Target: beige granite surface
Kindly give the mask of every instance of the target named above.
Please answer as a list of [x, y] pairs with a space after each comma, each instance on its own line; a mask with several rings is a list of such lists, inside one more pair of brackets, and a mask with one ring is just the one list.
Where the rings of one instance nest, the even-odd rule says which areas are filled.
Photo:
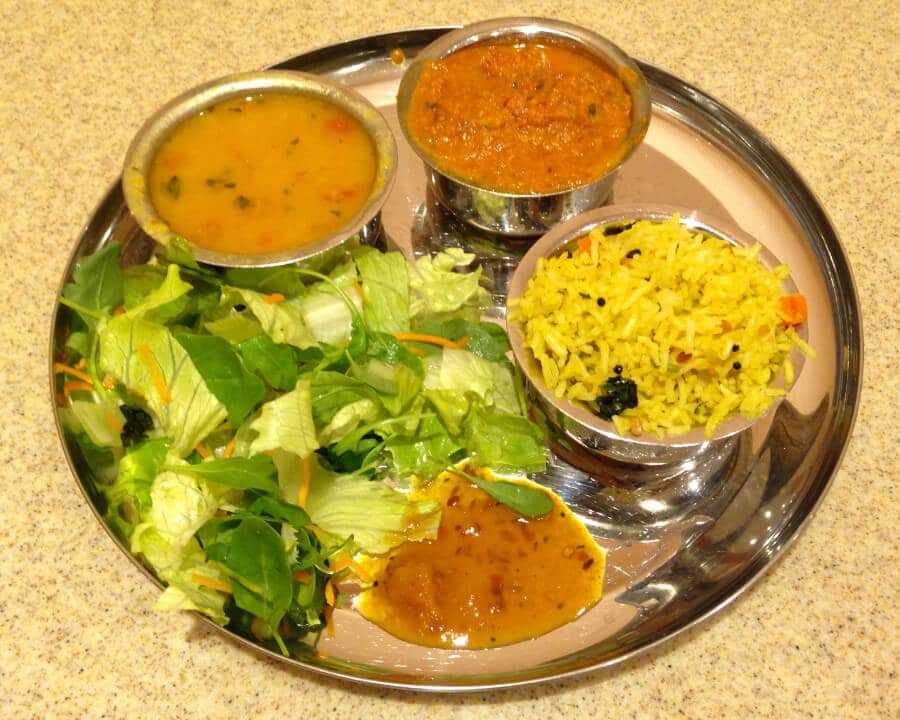
[[[0, 305], [5, 311], [0, 326], [0, 473], [0, 718], [419, 718], [489, 718], [606, 717], [629, 718], [900, 718], [897, 670], [900, 647], [897, 462], [900, 253], [898, 249], [898, 5], [894, 2], [603, 2], [599, 1], [361, 2], [133, 2], [0, 0]], [[48, 390], [48, 340], [55, 293], [69, 253], [91, 211], [118, 174], [124, 150], [143, 118], [176, 92], [224, 73], [257, 68], [327, 43], [385, 30], [456, 23], [509, 14], [537, 14], [575, 21], [605, 34], [636, 56], [699, 86], [744, 116], [785, 154], [815, 191], [837, 229], [854, 269], [864, 314], [866, 347], [864, 387], [855, 431], [832, 487], [807, 530], [767, 575], [718, 616], [644, 656], [579, 678], [516, 690], [461, 696], [436, 696], [368, 688], [292, 670], [240, 648], [188, 615], [157, 615], [151, 609], [157, 590], [110, 541], [81, 497], [57, 440]]]

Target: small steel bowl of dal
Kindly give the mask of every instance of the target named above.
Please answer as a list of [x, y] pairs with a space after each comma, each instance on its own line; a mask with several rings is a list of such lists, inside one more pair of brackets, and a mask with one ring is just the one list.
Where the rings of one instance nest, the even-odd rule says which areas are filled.
[[347, 86], [313, 75], [292, 71], [264, 71], [227, 76], [198, 86], [165, 103], [139, 130], [125, 156], [122, 180], [124, 199], [143, 231], [164, 247], [183, 237], [199, 262], [222, 267], [263, 267], [294, 263], [333, 249], [357, 233], [365, 236], [377, 232], [381, 208], [394, 181], [398, 160], [396, 142], [383, 116], [368, 100]]
[[402, 132], [425, 165], [431, 187], [439, 202], [476, 229], [512, 238], [533, 238], [573, 216], [608, 201], [617, 170], [644, 140], [651, 114], [648, 84], [636, 64], [617, 46], [590, 30], [560, 21], [528, 17], [511, 17], [479, 22], [445, 34], [421, 51], [402, 77], [396, 100]]
[[515, 270], [508, 292], [507, 326], [514, 357], [523, 371], [531, 402], [557, 437], [587, 455], [646, 468], [671, 466], [721, 451], [722, 446], [773, 413], [802, 370], [809, 349], [805, 305], [795, 324], [783, 326], [785, 300], [801, 297], [787, 267], [755, 239], [730, 223], [688, 209], [662, 205], [612, 205], [587, 212], [553, 229], [531, 247]]

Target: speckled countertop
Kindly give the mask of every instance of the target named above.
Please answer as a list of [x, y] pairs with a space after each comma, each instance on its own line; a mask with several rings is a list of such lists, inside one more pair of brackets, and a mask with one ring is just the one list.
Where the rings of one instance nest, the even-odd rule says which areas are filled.
[[[427, 3], [349, 2], [103, 2], [17, 3], [0, 1], [0, 75], [5, 86], [0, 111], [0, 298], [3, 306], [0, 413], [0, 716], [7, 718], [269, 717], [462, 718], [618, 717], [623, 718], [884, 718], [900, 716], [897, 668], [900, 651], [897, 462], [900, 279], [898, 151], [898, 9], [892, 2], [641, 3], [496, 1]], [[830, 490], [811, 524], [775, 567], [726, 611], [646, 655], [578, 679], [515, 690], [450, 698], [367, 688], [291, 670], [237, 646], [188, 615], [158, 615], [150, 610], [157, 592], [110, 541], [83, 500], [59, 447], [48, 390], [48, 339], [55, 292], [71, 248], [95, 205], [116, 178], [125, 149], [143, 119], [177, 91], [228, 72], [257, 68], [324, 44], [391, 29], [458, 23], [513, 13], [553, 16], [592, 27], [640, 58], [695, 84], [737, 111], [771, 140], [807, 180], [828, 212], [852, 263], [864, 313], [866, 346], [864, 390], [853, 437]]]

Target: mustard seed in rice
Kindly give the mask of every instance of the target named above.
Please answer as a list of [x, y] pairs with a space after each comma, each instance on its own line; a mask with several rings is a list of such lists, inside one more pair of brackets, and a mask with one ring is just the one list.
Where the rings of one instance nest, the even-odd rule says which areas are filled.
[[[523, 296], [512, 308], [509, 319], [521, 326], [525, 348], [532, 352], [540, 368], [543, 381], [558, 397], [572, 400], [611, 420], [620, 435], [654, 433], [659, 437], [676, 436], [702, 425], [708, 438], [725, 418], [738, 413], [750, 418], [761, 415], [784, 390], [772, 386], [783, 367], [786, 386], [793, 383], [794, 369], [788, 356], [792, 345], [813, 354], [780, 313], [781, 284], [790, 272], [785, 264], [769, 271], [757, 258], [761, 246], [741, 247], [682, 225], [677, 218], [664, 221], [641, 220], [605, 236], [601, 227], [594, 230], [571, 251], [540, 260]], [[627, 380], [637, 385], [637, 403], [633, 408], [626, 398]]]

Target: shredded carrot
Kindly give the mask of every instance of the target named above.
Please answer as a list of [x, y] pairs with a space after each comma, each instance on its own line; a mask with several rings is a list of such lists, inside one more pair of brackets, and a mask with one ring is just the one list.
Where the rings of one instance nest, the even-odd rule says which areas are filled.
[[307, 570], [297, 570], [292, 573], [292, 579], [295, 581], [302, 582], [307, 584], [313, 580], [312, 574]]
[[326, 583], [324, 588], [325, 596], [326, 603], [330, 606], [334, 607], [336, 600], [336, 596], [333, 584], [332, 579], [329, 579]]
[[233, 453], [235, 446], [235, 440], [233, 436], [225, 446], [222, 452], [222, 458], [225, 459], [230, 458]]
[[304, 508], [308, 498], [311, 474], [311, 453], [302, 459], [301, 464], [300, 486], [298, 492], [297, 505]]
[[347, 555], [330, 562], [331, 572], [338, 573], [347, 568], [362, 581], [366, 583], [372, 582], [373, 578], [360, 564]]
[[195, 584], [207, 587], [227, 593], [232, 593], [232, 588], [230, 584], [199, 574], [192, 574], [191, 579]]
[[211, 453], [209, 449], [201, 442], [196, 445], [195, 449], [200, 456], [205, 459], [211, 457]]
[[782, 318], [780, 325], [784, 327], [798, 325], [804, 323], [808, 318], [808, 311], [805, 297], [801, 294], [784, 295], [780, 298], [779, 303], [780, 314]]
[[273, 304], [279, 304], [285, 301], [285, 296], [281, 293], [275, 292], [263, 296], [264, 303]]
[[151, 351], [149, 347], [146, 343], [140, 343], [136, 348], [141, 358], [151, 375], [153, 381], [161, 400], [168, 404], [171, 400], [171, 395], [165, 381], [162, 370]]
[[399, 340], [405, 342], [416, 342], [432, 344], [450, 348], [461, 349], [465, 347], [468, 343], [468, 338], [464, 337], [457, 341], [453, 341], [443, 337], [426, 334], [416, 333], [394, 333], [394, 337]]
[[357, 278], [353, 278], [353, 286], [357, 291], [361, 299], [363, 304], [368, 303], [367, 298], [364, 290]]
[[113, 430], [116, 434], [121, 434], [124, 428], [118, 418], [110, 411], [107, 415], [107, 420], [109, 424]]
[[56, 362], [53, 366], [54, 373], [64, 373], [74, 377], [78, 378], [91, 385], [93, 390], [93, 378], [87, 373], [81, 370], [62, 363]]
[[112, 313], [114, 317], [118, 317], [126, 312], [126, 307], [125, 309], [124, 305], [121, 305], [114, 309], [113, 313]]
[[591, 247], [591, 241], [589, 236], [584, 236], [578, 240], [578, 245], [579, 251], [586, 254], [590, 253]]
[[68, 397], [71, 392], [76, 391], [84, 391], [91, 392], [95, 390], [94, 385], [75, 380], [70, 380], [63, 383], [63, 393], [65, 397]]

